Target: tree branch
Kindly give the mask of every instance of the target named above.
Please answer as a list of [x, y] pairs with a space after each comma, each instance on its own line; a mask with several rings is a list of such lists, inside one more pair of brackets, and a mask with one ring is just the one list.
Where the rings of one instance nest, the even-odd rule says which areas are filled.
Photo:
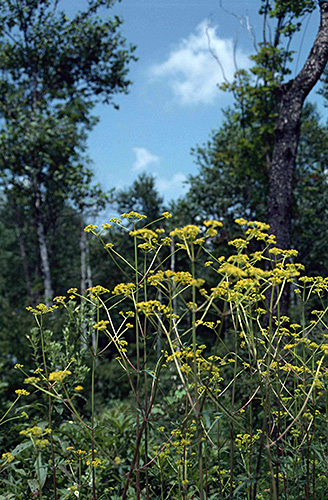
[[312, 47], [309, 55], [302, 69], [295, 78], [286, 84], [294, 92], [298, 92], [299, 97], [304, 101], [307, 96], [320, 78], [326, 66], [328, 58], [328, 0], [321, 1], [319, 3], [321, 13], [320, 20], [320, 24], [316, 39]]

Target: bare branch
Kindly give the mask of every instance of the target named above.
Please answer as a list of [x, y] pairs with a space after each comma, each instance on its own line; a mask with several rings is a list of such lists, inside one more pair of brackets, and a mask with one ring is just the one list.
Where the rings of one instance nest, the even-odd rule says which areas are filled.
[[208, 24], [205, 31], [208, 42], [208, 48], [210, 53], [214, 59], [215, 59], [219, 66], [221, 70], [223, 78], [227, 84], [228, 83], [229, 83], [226, 77], [225, 73], [224, 68], [218, 56], [211, 46], [211, 41], [209, 33], [209, 27]]

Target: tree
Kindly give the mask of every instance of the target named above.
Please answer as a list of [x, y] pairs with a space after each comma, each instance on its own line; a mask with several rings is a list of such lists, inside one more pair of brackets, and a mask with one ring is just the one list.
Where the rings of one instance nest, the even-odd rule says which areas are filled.
[[80, 288], [81, 294], [85, 293], [86, 289], [92, 287], [92, 274], [91, 270], [89, 246], [86, 232], [84, 230], [86, 224], [86, 220], [90, 217], [94, 218], [98, 215], [99, 211], [104, 209], [107, 203], [111, 200], [114, 189], [107, 193], [103, 192], [99, 184], [90, 186], [94, 174], [88, 169], [85, 171], [81, 171], [79, 182], [74, 184], [77, 188], [72, 197], [75, 206], [79, 215], [80, 235], [81, 266], [80, 281]]
[[[267, 221], [266, 207], [269, 189], [269, 179], [265, 162], [265, 150], [259, 130], [260, 124], [252, 119], [242, 124], [238, 107], [224, 111], [225, 118], [221, 127], [204, 146], [195, 148], [193, 152], [199, 168], [198, 174], [188, 177], [189, 189], [184, 198], [180, 200], [173, 209], [175, 215], [184, 223], [190, 222], [190, 217], [194, 221], [215, 218], [223, 221], [228, 238], [233, 238], [238, 228], [233, 224], [235, 218], [244, 217], [254, 220]], [[328, 261], [325, 249], [328, 236], [328, 190], [327, 165], [328, 129], [314, 105], [307, 103], [303, 109], [302, 118], [302, 126], [293, 182], [294, 186], [291, 224], [293, 245], [299, 250], [299, 259], [307, 266], [307, 271], [313, 274], [328, 272]]]
[[263, 166], [269, 179], [269, 189], [267, 197], [267, 219], [280, 247], [288, 249], [291, 245], [291, 221], [294, 171], [301, 126], [301, 118], [304, 101], [324, 71], [328, 58], [328, 0], [318, 0], [320, 12], [320, 24], [318, 32], [309, 55], [302, 69], [295, 78], [287, 80], [290, 70], [289, 64], [292, 60], [293, 53], [289, 48], [295, 33], [301, 30], [302, 24], [300, 20], [305, 15], [314, 11], [317, 3], [313, 0], [261, 0], [260, 13], [263, 17], [263, 37], [261, 43], [255, 44], [256, 54], [250, 58], [256, 63], [249, 72], [239, 70], [233, 83], [223, 85], [224, 89], [234, 92], [242, 126], [248, 122], [256, 123], [259, 135], [255, 140], [256, 147], [261, 147], [263, 158]]
[[119, 190], [114, 196], [115, 203], [119, 211], [126, 212], [133, 210], [146, 215], [149, 221], [153, 221], [160, 217], [163, 210], [163, 199], [159, 194], [155, 186], [155, 177], [142, 172], [132, 184], [131, 186], [126, 189]]
[[[77, 13], [73, 19], [69, 19], [64, 11], [58, 12], [58, 0], [24, 0], [15, 2], [4, 0], [0, 6], [0, 117], [3, 121], [0, 136], [0, 167], [5, 195], [16, 198], [16, 209], [21, 211], [22, 199], [29, 201], [37, 236], [43, 280], [45, 301], [49, 302], [53, 294], [53, 287], [50, 266], [47, 231], [47, 215], [57, 217], [58, 208], [74, 194], [76, 200], [77, 186], [75, 182], [77, 177], [86, 179], [83, 156], [87, 131], [97, 122], [90, 113], [97, 100], [115, 105], [112, 97], [119, 92], [127, 93], [130, 83], [127, 77], [127, 65], [133, 58], [133, 47], [127, 47], [119, 31], [122, 21], [118, 18], [104, 20], [96, 16], [100, 7], [110, 8], [115, 0], [89, 0], [86, 9]], [[88, 184], [83, 184], [80, 191], [82, 197]]]
[[[275, 126], [274, 144], [269, 174], [268, 220], [272, 231], [277, 237], [278, 245], [285, 249], [291, 246], [291, 216], [293, 189], [293, 181], [296, 158], [301, 126], [301, 117], [304, 101], [320, 78], [326, 66], [328, 59], [328, 0], [319, 0], [320, 16], [320, 24], [317, 36], [310, 53], [302, 69], [296, 77], [281, 85], [277, 89], [277, 97], [279, 110]], [[309, 10], [313, 9], [313, 2], [306, 1], [286, 2], [276, 2], [275, 16], [278, 16], [278, 21], [291, 12], [298, 16]]]

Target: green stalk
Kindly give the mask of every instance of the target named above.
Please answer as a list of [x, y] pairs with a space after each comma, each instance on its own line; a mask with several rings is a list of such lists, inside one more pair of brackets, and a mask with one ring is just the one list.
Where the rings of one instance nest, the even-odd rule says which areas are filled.
[[[139, 450], [141, 438], [140, 419], [139, 413], [137, 410], [136, 415], [136, 459], [135, 463], [136, 467], [136, 500], [140, 500], [140, 471], [139, 473], [140, 465], [140, 454]], [[137, 362], [136, 385], [136, 392], [139, 403], [140, 401], [140, 354], [139, 331], [139, 326], [137, 314], [135, 319], [136, 337], [136, 350]], [[135, 274], [136, 296], [136, 303], [138, 303], [138, 260], [137, 243], [137, 239], [134, 235], [134, 270]], [[135, 221], [133, 221], [133, 230], [135, 231], [136, 228]], [[144, 424], [141, 429], [144, 430]]]
[[[233, 499], [233, 477], [234, 455], [234, 432], [233, 419], [230, 419], [230, 479], [229, 496], [231, 500]], [[237, 358], [237, 336], [235, 336], [235, 352], [234, 375], [232, 388], [231, 405], [231, 414], [233, 414], [234, 410], [235, 391], [236, 383]]]
[[57, 500], [57, 493], [56, 472], [56, 467], [54, 449], [53, 437], [52, 412], [52, 399], [50, 395], [48, 395], [48, 413], [49, 429], [51, 430], [50, 437], [51, 454], [51, 458], [53, 474], [54, 497], [54, 500]]
[[[43, 496], [42, 495], [42, 486], [41, 481], [40, 470], [38, 460], [38, 458], [40, 454], [40, 451], [37, 455], [36, 453], [36, 461], [37, 465], [36, 470], [37, 468], [37, 478], [39, 486], [39, 499], [42, 500]], [[35, 450], [36, 452], [36, 448], [35, 446]]]
[[[95, 441], [94, 436], [95, 414], [95, 378], [96, 360], [98, 348], [99, 336], [99, 329], [96, 329], [96, 341], [94, 350], [93, 355], [92, 363], [91, 386], [91, 439], [92, 459], [92, 463], [95, 458]], [[93, 500], [96, 500], [96, 496], [95, 473], [95, 467], [92, 467], [92, 490]], [[97, 324], [99, 321], [99, 305], [97, 308]]]
[[[199, 490], [200, 500], [204, 500], [203, 462], [203, 447], [201, 419], [201, 412], [198, 389], [199, 389], [198, 380], [197, 365], [196, 352], [197, 348], [196, 327], [196, 313], [195, 309], [196, 297], [196, 288], [194, 284], [192, 286], [192, 333], [193, 355], [194, 386], [196, 417], [197, 440], [198, 450], [198, 462], [199, 484]], [[191, 248], [191, 252], [190, 254], [192, 270], [192, 277], [194, 281], [196, 275], [195, 270], [195, 261], [194, 246], [192, 243]]]
[[13, 417], [9, 419], [5, 420], [4, 420], [16, 403], [19, 400], [21, 396], [19, 395], [11, 405], [9, 408], [1, 418], [0, 421], [0, 425], [2, 425], [9, 421], [17, 418], [18, 417]]
[[82, 460], [83, 459], [79, 458], [79, 476], [78, 480], [79, 488], [79, 492], [81, 491], [82, 481]]
[[[54, 500], [57, 500], [57, 491], [56, 472], [56, 468], [54, 448], [53, 437], [52, 413], [52, 398], [48, 393], [48, 414], [49, 428], [51, 432], [50, 435], [51, 458], [52, 466], [53, 481], [54, 493]], [[41, 341], [42, 358], [43, 358], [44, 371], [46, 379], [48, 380], [48, 370], [46, 360], [46, 355], [44, 342], [43, 327], [43, 319], [42, 314], [39, 325]]]
[[[143, 340], [144, 348], [143, 367], [144, 373], [144, 411], [145, 419], [148, 414], [148, 392], [147, 365], [146, 367], [147, 361], [147, 337], [146, 333], [147, 325], [147, 319], [145, 316], [144, 327], [144, 336]], [[148, 462], [148, 421], [145, 425], [144, 438], [144, 443], [145, 449], [144, 454], [145, 464], [149, 463]], [[145, 471], [146, 495], [146, 500], [149, 500], [149, 478], [148, 469], [146, 466]], [[144, 279], [144, 298], [147, 302], [147, 283]], [[147, 271], [146, 255], [145, 253], [144, 264], [144, 276], [146, 275]]]
[[[252, 471], [253, 451], [253, 402], [251, 401], [249, 405], [249, 410], [250, 430], [250, 437], [251, 435], [250, 442], [249, 463], [249, 473], [250, 479], [252, 479], [252, 475], [253, 469]], [[253, 499], [252, 498], [252, 483], [250, 483], [249, 490], [249, 500]]]
[[223, 496], [222, 482], [221, 471], [221, 454], [220, 435], [220, 419], [218, 419], [217, 426], [217, 442], [218, 454], [217, 458], [218, 462], [218, 468], [219, 484], [219, 488], [220, 498], [224, 497]]

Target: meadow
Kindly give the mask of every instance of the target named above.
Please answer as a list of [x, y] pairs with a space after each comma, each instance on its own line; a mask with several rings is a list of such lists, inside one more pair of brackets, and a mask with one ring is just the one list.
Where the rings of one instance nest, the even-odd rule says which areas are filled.
[[[328, 424], [328, 352], [327, 301], [328, 277], [307, 277], [303, 264], [297, 263], [297, 250], [279, 250], [268, 224], [238, 218], [239, 236], [229, 242], [221, 256], [216, 254], [216, 240], [222, 229], [221, 221], [212, 220], [169, 230], [163, 228], [172, 215], [165, 211], [160, 220], [148, 224], [144, 215], [130, 211], [102, 226], [90, 225], [85, 228], [90, 237], [97, 238], [107, 255], [118, 267], [123, 281], [95, 285], [82, 294], [75, 288], [69, 289], [66, 295], [55, 297], [52, 304], [31, 305], [27, 312], [35, 317], [36, 326], [28, 334], [34, 369], [15, 363], [19, 384], [0, 419], [0, 430], [3, 448], [0, 463], [0, 499], [79, 500], [233, 500], [324, 499], [328, 483], [327, 440]], [[117, 252], [111, 240], [111, 229], [116, 226], [123, 228], [134, 251], [125, 256]], [[282, 315], [280, 304], [288, 294], [290, 316]]]

